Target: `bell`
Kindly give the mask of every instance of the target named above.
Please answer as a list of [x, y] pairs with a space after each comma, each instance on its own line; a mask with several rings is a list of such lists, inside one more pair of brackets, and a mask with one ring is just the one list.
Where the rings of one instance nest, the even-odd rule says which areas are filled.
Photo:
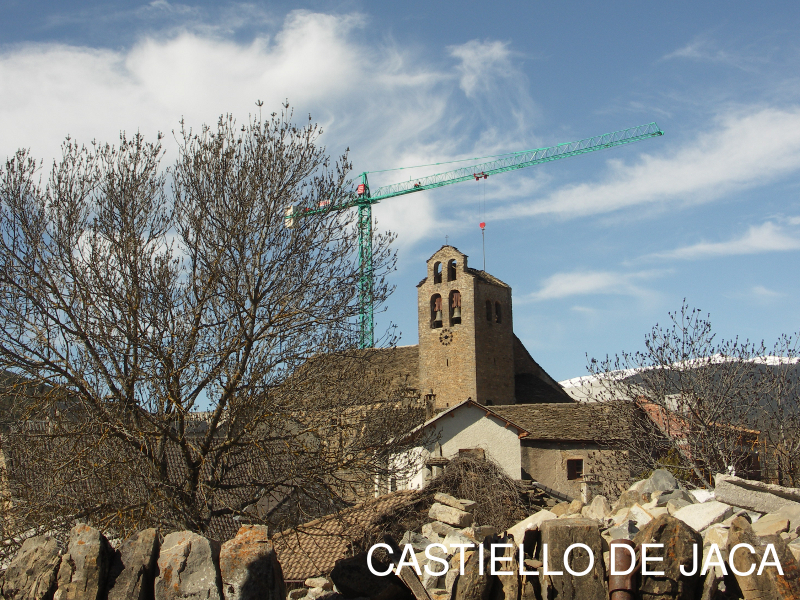
[[443, 311], [439, 310], [435, 312], [435, 316], [434, 320], [435, 322], [439, 322], [442, 321], [442, 312]]
[[461, 308], [458, 306], [453, 309], [453, 318], [461, 318]]

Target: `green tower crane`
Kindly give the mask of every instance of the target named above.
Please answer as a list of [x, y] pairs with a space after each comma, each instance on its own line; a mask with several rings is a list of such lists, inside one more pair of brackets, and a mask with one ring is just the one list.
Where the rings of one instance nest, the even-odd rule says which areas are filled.
[[287, 227], [296, 227], [300, 218], [353, 208], [358, 208], [359, 260], [360, 267], [359, 296], [360, 317], [359, 348], [373, 347], [374, 341], [373, 270], [372, 261], [372, 205], [386, 199], [470, 180], [486, 179], [490, 175], [529, 167], [548, 162], [627, 144], [663, 135], [662, 131], [655, 122], [651, 123], [554, 146], [474, 159], [478, 161], [492, 159], [469, 166], [385, 186], [370, 190], [367, 170], [360, 175], [361, 181], [354, 194], [335, 203], [321, 202], [319, 207], [299, 212], [292, 206], [287, 208], [285, 219]]

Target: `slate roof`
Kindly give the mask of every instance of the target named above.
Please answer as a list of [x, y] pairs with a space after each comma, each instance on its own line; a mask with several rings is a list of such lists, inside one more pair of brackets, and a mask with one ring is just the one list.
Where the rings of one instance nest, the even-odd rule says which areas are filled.
[[562, 441], [580, 441], [617, 440], [627, 438], [628, 430], [625, 424], [612, 422], [609, 406], [597, 403], [545, 403], [542, 404], [494, 406], [492, 410], [515, 424], [527, 432], [525, 440]]
[[422, 493], [418, 490], [401, 490], [362, 503], [335, 514], [329, 515], [275, 535], [272, 539], [286, 581], [301, 581], [313, 576], [329, 574], [337, 560], [348, 556], [352, 544], [357, 543], [377, 528], [377, 524], [390, 513], [417, 501]]

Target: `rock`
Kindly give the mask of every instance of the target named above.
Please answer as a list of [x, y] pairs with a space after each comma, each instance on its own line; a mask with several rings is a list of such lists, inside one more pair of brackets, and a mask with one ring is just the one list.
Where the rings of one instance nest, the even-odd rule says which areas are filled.
[[330, 592], [319, 587], [313, 587], [308, 589], [306, 594], [304, 598], [307, 600], [317, 600], [328, 594]]
[[703, 503], [715, 498], [715, 492], [710, 490], [697, 489], [695, 490], [691, 490], [689, 493], [692, 497], [696, 503]]
[[[728, 551], [738, 544], [744, 543], [749, 544], [755, 549], [755, 556], [749, 553], [746, 548], [739, 549], [729, 561], [740, 572], [747, 572], [753, 564], [755, 568], [750, 575], [735, 575], [745, 600], [775, 599], [779, 600], [800, 598], [800, 569], [780, 536], [768, 536], [760, 539], [753, 531], [751, 525], [745, 517], [737, 517], [731, 524], [728, 541]], [[765, 551], [765, 544], [772, 543], [783, 571], [782, 576], [775, 567], [765, 567], [761, 575], [757, 574]]]
[[556, 517], [560, 517], [566, 513], [570, 505], [569, 503], [565, 502], [560, 502], [548, 510], [553, 513]]
[[[338, 560], [330, 574], [331, 579], [341, 595], [348, 599], [361, 598], [368, 598], [374, 600], [415, 600], [410, 591], [394, 573], [384, 576], [378, 576], [371, 573], [368, 568], [366, 551], [352, 557]], [[380, 573], [390, 568], [388, 564], [373, 554], [372, 561], [373, 567]]]
[[591, 504], [589, 505], [591, 510], [594, 515], [594, 518], [601, 520], [611, 514], [611, 507], [606, 497], [602, 495], [597, 495], [592, 500]]
[[677, 511], [673, 516], [682, 521], [697, 531], [702, 531], [711, 525], [722, 521], [733, 513], [733, 507], [715, 500], [711, 500], [700, 504], [696, 504], [684, 507]]
[[218, 543], [188, 531], [169, 533], [163, 541], [157, 564], [158, 572], [155, 582], [155, 600], [222, 600], [218, 563], [220, 548]]
[[104, 595], [108, 572], [113, 556], [113, 551], [107, 539], [96, 529], [86, 524], [78, 524], [70, 531], [70, 540], [66, 554], [62, 556], [57, 579], [57, 589], [54, 596], [54, 600], [95, 600]]
[[417, 533], [410, 531], [406, 531], [400, 542], [401, 549], [405, 547], [406, 544], [410, 544], [415, 552], [424, 552], [425, 548], [431, 543], [431, 540]]
[[146, 600], [151, 596], [154, 583], [156, 563], [160, 542], [158, 530], [150, 528], [136, 532], [124, 541], [114, 555], [108, 577], [108, 600]]
[[702, 532], [703, 542], [704, 547], [716, 544], [719, 549], [723, 549], [727, 548], [727, 543], [729, 528], [721, 524], [714, 524]]
[[464, 499], [458, 499], [450, 495], [442, 493], [436, 493], [434, 496], [434, 501], [466, 512], [473, 512], [477, 503], [473, 501]]
[[622, 539], [633, 540], [635, 536], [639, 531], [639, 529], [634, 521], [629, 519], [624, 521], [619, 525], [608, 529], [607, 532], [611, 540]]
[[627, 518], [633, 520], [640, 530], [653, 519], [652, 515], [638, 504], [635, 504], [630, 507], [627, 514]]
[[502, 561], [497, 563], [496, 571], [510, 572], [510, 575], [496, 574], [491, 594], [492, 600], [518, 600], [520, 593], [519, 568], [519, 557], [516, 546], [513, 538], [509, 536], [501, 537], [496, 536], [490, 539], [490, 543], [499, 544], [510, 544], [511, 547], [502, 549], [505, 551], [501, 556], [498, 549], [496, 556], [510, 557], [511, 561]]
[[457, 530], [456, 528], [450, 525], [443, 523], [440, 521], [434, 521], [429, 524], [432, 530], [439, 535], [443, 537]]
[[11, 561], [2, 579], [2, 585], [0, 589], [3, 599], [14, 600], [46, 600], [52, 597], [55, 590], [58, 570], [61, 558], [57, 542], [54, 538], [47, 536], [37, 536], [26, 540]]
[[653, 507], [655, 508], [648, 509], [647, 512], [654, 518], [655, 518], [663, 514], [669, 514], [668, 508], [664, 507]]
[[583, 508], [584, 504], [581, 500], [575, 499], [569, 504], [565, 514], [565, 516], [576, 515], [580, 515]]
[[[439, 575], [430, 575], [424, 568], [424, 564], [428, 564], [430, 570], [437, 573], [443, 570], [441, 563], [435, 562], [429, 559], [425, 556], [422, 560], [418, 557], [419, 564], [422, 571], [422, 582], [424, 587], [429, 590], [444, 587], [446, 572]], [[449, 561], [451, 553], [444, 552], [441, 548], [433, 547], [429, 553], [433, 556], [444, 559]]]
[[735, 506], [763, 513], [775, 512], [785, 506], [800, 510], [800, 489], [784, 487], [772, 484], [743, 479], [733, 476], [718, 474], [715, 478], [715, 493], [718, 500]]
[[525, 531], [537, 531], [543, 522], [557, 518], [553, 512], [546, 510], [542, 510], [513, 525], [507, 531], [508, 535], [514, 538], [516, 544], [524, 543]]
[[673, 491], [678, 489], [678, 483], [674, 476], [669, 471], [662, 469], [657, 469], [652, 474], [645, 482], [644, 486], [639, 491], [648, 494], [657, 491]]
[[287, 597], [291, 600], [299, 600], [307, 595], [308, 591], [306, 588], [300, 588], [289, 591]]
[[756, 523], [752, 524], [752, 528], [755, 534], [759, 536], [778, 535], [789, 530], [789, 519], [773, 513], [760, 518]]
[[[544, 571], [540, 570], [540, 577], [542, 597], [563, 600], [606, 600], [608, 596], [604, 566], [602, 558], [603, 546], [597, 522], [586, 519], [555, 519], [544, 522], [541, 526], [542, 544], [548, 545], [548, 571], [564, 571], [564, 576], [545, 576]], [[590, 572], [582, 576], [570, 576], [564, 567], [564, 551], [575, 542], [585, 544], [589, 547], [594, 558], [594, 566]], [[574, 572], [581, 572], [588, 568], [590, 557], [584, 548], [573, 549], [569, 557], [569, 565]]]
[[646, 503], [650, 500], [648, 495], [634, 490], [630, 490], [623, 493], [614, 505], [614, 511], [618, 511], [623, 508], [627, 508], [632, 506], [635, 504], [641, 504]]
[[680, 572], [681, 565], [689, 571], [692, 567], [695, 543], [699, 550], [702, 546], [702, 539], [699, 533], [677, 518], [667, 515], [662, 515], [652, 521], [634, 537], [633, 542], [638, 545], [647, 543], [664, 544], [663, 548], [648, 548], [648, 557], [662, 557], [663, 561], [648, 564], [649, 570], [663, 571], [665, 576], [642, 575], [639, 590], [641, 597], [655, 600], [659, 598], [674, 600], [693, 600], [701, 586], [699, 576], [685, 577]]
[[[480, 574], [478, 565], [479, 553], [475, 550], [465, 551], [465, 558], [464, 572], [456, 577], [453, 582], [451, 596], [452, 600], [490, 600], [494, 577], [489, 574], [489, 548], [484, 548], [484, 557], [483, 574]], [[456, 553], [451, 561], [451, 569], [454, 561], [457, 571], [460, 567], [460, 553]]]
[[[286, 592], [283, 574], [272, 544], [269, 539], [267, 526], [245, 525], [240, 528], [236, 536], [222, 545], [219, 557], [220, 573], [224, 600], [284, 600]], [[306, 587], [320, 588], [326, 591], [333, 590], [332, 582], [324, 577], [310, 579], [305, 581]]]
[[454, 531], [446, 536], [442, 542], [447, 549], [449, 554], [454, 554], [458, 549], [452, 546], [455, 544], [469, 544], [476, 545], [476, 541], [463, 535], [458, 531]]
[[657, 497], [655, 506], [660, 507], [664, 507], [671, 501], [683, 500], [688, 503], [694, 503], [695, 499], [687, 492], [681, 489], [670, 492], [666, 492], [661, 494]]
[[787, 549], [791, 552], [795, 559], [800, 565], [800, 539], [796, 539], [787, 545]]
[[689, 506], [693, 503], [691, 502], [680, 499], [670, 499], [666, 505], [667, 510], [670, 515], [674, 515], [677, 511], [684, 507]]
[[460, 528], [466, 527], [472, 524], [473, 520], [473, 515], [463, 510], [438, 503], [434, 503], [429, 510], [429, 518]]
[[643, 479], [635, 482], [629, 487], [627, 491], [637, 492], [641, 492], [641, 491], [647, 483], [647, 479]]
[[478, 542], [482, 542], [488, 536], [492, 536], [498, 533], [495, 527], [491, 526], [471, 526], [460, 531], [465, 536], [470, 538]]
[[303, 585], [309, 588], [319, 588], [325, 591], [329, 591], [333, 589], [333, 584], [329, 578], [325, 577], [313, 577], [305, 580]]
[[440, 534], [433, 530], [432, 523], [427, 523], [422, 526], [422, 536], [428, 539], [433, 543], [440, 543], [443, 538]]
[[[775, 518], [778, 519], [788, 519], [789, 521], [788, 531], [793, 534], [800, 533], [800, 504], [796, 505], [792, 504], [787, 504], [776, 511], [763, 516], [757, 521], [761, 522], [762, 520]], [[751, 522], [755, 522], [751, 517]]]

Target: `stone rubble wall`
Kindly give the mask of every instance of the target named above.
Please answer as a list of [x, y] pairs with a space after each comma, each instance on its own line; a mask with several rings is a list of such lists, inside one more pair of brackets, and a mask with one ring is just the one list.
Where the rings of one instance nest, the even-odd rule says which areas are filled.
[[[410, 567], [381, 578], [368, 571], [366, 553], [339, 560], [331, 573], [307, 579], [304, 587], [288, 592], [289, 600], [563, 600], [604, 600], [611, 596], [671, 600], [800, 599], [800, 496], [800, 490], [764, 485], [724, 475], [717, 476], [715, 491], [686, 491], [668, 471], [658, 471], [631, 486], [613, 505], [599, 495], [588, 506], [577, 500], [537, 512], [502, 533], [474, 521], [474, 502], [438, 493], [420, 532], [407, 531], [399, 545], [410, 545], [423, 574], [419, 578]], [[243, 526], [235, 537], [222, 545], [191, 532], [174, 532], [163, 538], [153, 528], [135, 533], [115, 551], [100, 532], [81, 523], [72, 529], [68, 547], [62, 552], [53, 538], [42, 536], [26, 540], [0, 580], [0, 597], [10, 600], [122, 600], [284, 600], [287, 596], [281, 568], [264, 526]], [[625, 581], [632, 596], [617, 596], [621, 580], [610, 576], [610, 543], [631, 543], [638, 562], [634, 573]], [[665, 575], [655, 576], [641, 573], [642, 544], [663, 544], [647, 554], [662, 559], [654, 566]], [[490, 544], [508, 544], [502, 555], [508, 559], [501, 567], [511, 574], [490, 574]], [[691, 571], [696, 546], [700, 566], [710, 557], [717, 563], [705, 574], [683, 575], [680, 569]], [[434, 543], [445, 545], [428, 553], [449, 563], [448, 571], [434, 576], [423, 569], [442, 570], [425, 552]], [[398, 555], [372, 557], [375, 568], [385, 570]], [[783, 575], [774, 567], [758, 568], [765, 557], [781, 562]], [[592, 552], [578, 548], [564, 565], [564, 550], [578, 542]], [[732, 559], [730, 552], [738, 544], [748, 544], [755, 552], [737, 552]], [[547, 545], [549, 575], [545, 573], [542, 548]], [[456, 544], [472, 545], [461, 556]], [[520, 569], [538, 571], [538, 575], [520, 574]], [[568, 574], [585, 570], [587, 574], [579, 577]]]

